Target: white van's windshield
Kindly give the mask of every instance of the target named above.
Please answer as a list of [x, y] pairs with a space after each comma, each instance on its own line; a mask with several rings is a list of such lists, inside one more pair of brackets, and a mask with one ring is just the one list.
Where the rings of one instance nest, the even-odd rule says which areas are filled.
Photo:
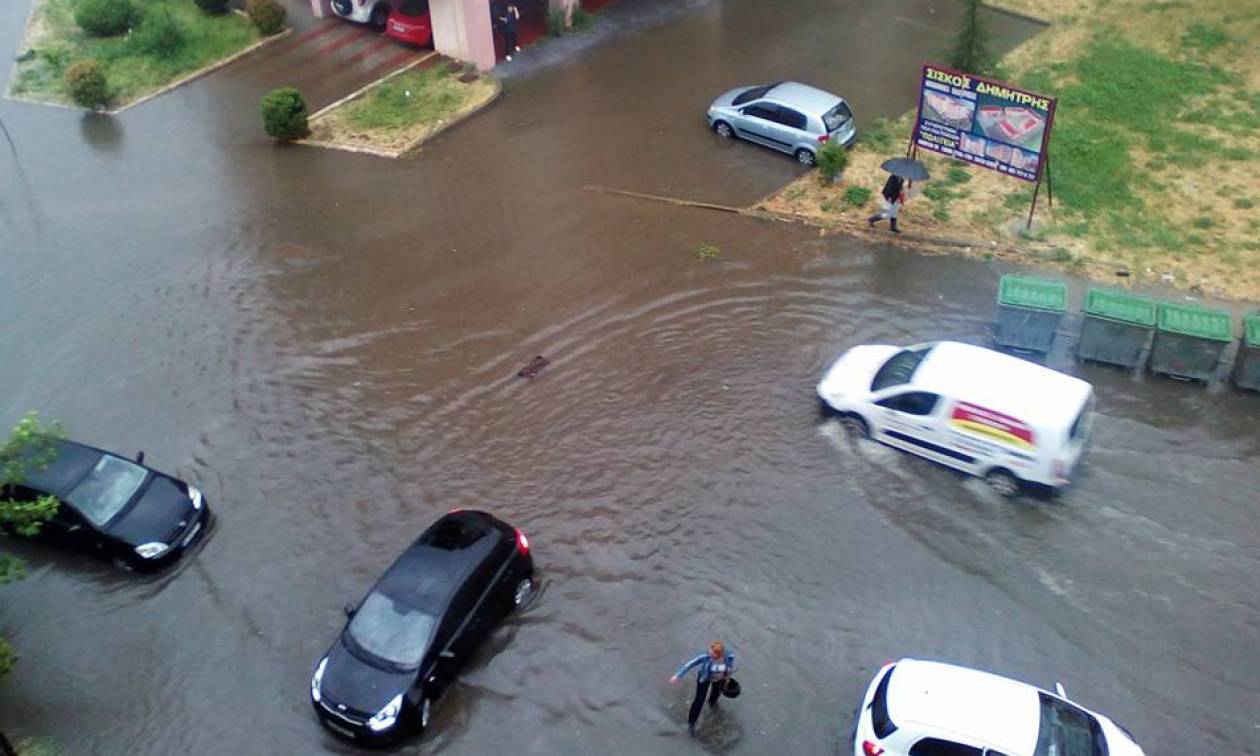
[[930, 351], [933, 345], [927, 345], [903, 350], [889, 358], [877, 372], [872, 382], [871, 391], [876, 392], [889, 387], [909, 383], [913, 376], [916, 369]]

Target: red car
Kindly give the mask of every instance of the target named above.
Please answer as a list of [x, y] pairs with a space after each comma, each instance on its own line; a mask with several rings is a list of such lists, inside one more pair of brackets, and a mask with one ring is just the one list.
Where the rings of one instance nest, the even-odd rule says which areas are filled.
[[429, 46], [432, 41], [432, 28], [428, 0], [404, 0], [401, 5], [393, 9], [389, 14], [385, 30], [386, 35], [405, 42], [419, 46]]

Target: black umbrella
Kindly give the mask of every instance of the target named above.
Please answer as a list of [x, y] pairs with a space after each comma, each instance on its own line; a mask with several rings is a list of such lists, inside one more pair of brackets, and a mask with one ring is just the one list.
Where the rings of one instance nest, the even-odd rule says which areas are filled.
[[903, 157], [887, 159], [880, 167], [890, 173], [911, 181], [924, 181], [930, 178], [929, 174], [924, 164], [917, 160]]

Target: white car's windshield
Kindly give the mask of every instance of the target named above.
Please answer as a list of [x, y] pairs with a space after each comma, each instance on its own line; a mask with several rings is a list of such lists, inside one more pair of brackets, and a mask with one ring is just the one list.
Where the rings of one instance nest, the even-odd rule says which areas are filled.
[[1086, 712], [1066, 702], [1043, 693], [1040, 695], [1041, 709], [1041, 718], [1034, 756], [1107, 756], [1107, 750], [1105, 738], [1095, 718]]
[[435, 620], [430, 614], [417, 610], [391, 598], [378, 590], [370, 593], [349, 623], [348, 632], [353, 642], [370, 654], [394, 665], [407, 669], [415, 668], [420, 664], [427, 649]]
[[117, 515], [122, 508], [129, 502], [143, 483], [148, 473], [145, 469], [129, 461], [108, 454], [101, 457], [90, 473], [66, 496], [66, 500], [95, 525], [101, 528]]
[[918, 366], [931, 350], [932, 345], [902, 350], [888, 359], [878, 371], [872, 380], [871, 391], [875, 392], [893, 386], [909, 383]]

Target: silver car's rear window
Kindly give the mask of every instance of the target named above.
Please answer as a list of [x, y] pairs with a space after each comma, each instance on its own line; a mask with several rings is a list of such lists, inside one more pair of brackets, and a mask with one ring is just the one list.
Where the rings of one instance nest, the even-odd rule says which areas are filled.
[[823, 120], [828, 132], [833, 132], [841, 127], [852, 118], [852, 113], [846, 102], [841, 102], [833, 108], [823, 115]]

